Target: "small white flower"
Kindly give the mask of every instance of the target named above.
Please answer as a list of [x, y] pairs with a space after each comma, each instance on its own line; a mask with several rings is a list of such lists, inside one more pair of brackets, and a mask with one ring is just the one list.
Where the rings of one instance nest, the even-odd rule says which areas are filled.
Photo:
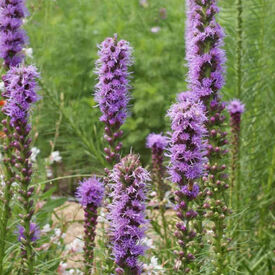
[[66, 273], [67, 263], [61, 262], [60, 263], [57, 270], [58, 274], [60, 274], [65, 275]]
[[53, 173], [50, 167], [46, 167], [46, 170], [47, 178], [51, 178], [53, 175]]
[[23, 50], [26, 56], [32, 59], [33, 59], [33, 49], [31, 48], [23, 48]]
[[140, 0], [139, 2], [142, 7], [148, 7], [148, 1], [146, 0]]
[[158, 194], [154, 191], [152, 191], [150, 194], [150, 196], [154, 197]]
[[60, 153], [59, 151], [55, 151], [53, 152], [52, 152], [49, 158], [49, 163], [52, 164], [55, 162], [56, 162], [58, 163], [62, 161], [62, 156], [61, 158]]
[[152, 33], [157, 33], [162, 29], [158, 26], [154, 26], [156, 27], [152, 27], [151, 30]]
[[68, 250], [74, 253], [79, 253], [83, 252], [84, 242], [81, 240], [77, 238], [74, 241], [67, 245], [66, 246], [66, 250]]
[[4, 86], [5, 88], [4, 83], [2, 80], [0, 83], [0, 91], [4, 91]]
[[151, 259], [151, 261], [149, 265], [148, 264], [144, 264], [144, 268], [145, 272], [146, 275], [154, 275], [165, 274], [163, 266], [162, 266], [158, 264], [158, 260], [154, 255]]
[[31, 161], [34, 162], [36, 161], [36, 158], [39, 153], [40, 153], [40, 149], [36, 148], [38, 147], [34, 147], [32, 148], [31, 149]]
[[43, 233], [47, 233], [51, 231], [51, 228], [49, 224], [45, 224], [47, 225], [44, 225], [41, 231]]
[[147, 247], [151, 249], [155, 249], [155, 247], [153, 243], [153, 240], [148, 238], [144, 238], [142, 242], [143, 244], [147, 246]]

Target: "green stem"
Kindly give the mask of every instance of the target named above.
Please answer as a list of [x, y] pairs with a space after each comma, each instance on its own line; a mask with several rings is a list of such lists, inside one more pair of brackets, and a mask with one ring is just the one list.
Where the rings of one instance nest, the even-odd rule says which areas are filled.
[[236, 86], [237, 84], [236, 90], [237, 88], [237, 97], [239, 98], [241, 97], [242, 77], [242, 59], [243, 45], [242, 40], [243, 28], [242, 30], [243, 25], [242, 14], [243, 10], [242, 5], [242, 0], [236, 0], [237, 12], [237, 40], [236, 59], [236, 63], [237, 79]]
[[[12, 196], [11, 188], [12, 180], [12, 179], [14, 175], [12, 171], [10, 163], [4, 161], [4, 172], [5, 176], [4, 181], [5, 181], [4, 194], [4, 208], [3, 213], [1, 219], [1, 227], [0, 248], [0, 274], [3, 274], [3, 262], [5, 254], [6, 238], [7, 233], [8, 229], [8, 222], [11, 215], [10, 203]], [[12, 153], [10, 149], [9, 148], [5, 155], [6, 160], [11, 159], [12, 155]], [[7, 136], [6, 139], [7, 139], [7, 143], [6, 145], [8, 149], [9, 147], [10, 141]], [[9, 118], [7, 124], [8, 126], [9, 124]]]

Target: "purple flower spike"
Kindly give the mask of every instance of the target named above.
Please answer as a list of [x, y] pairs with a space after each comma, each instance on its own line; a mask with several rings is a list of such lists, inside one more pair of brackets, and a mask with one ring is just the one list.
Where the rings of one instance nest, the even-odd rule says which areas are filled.
[[21, 28], [23, 23], [23, 19], [26, 15], [27, 11], [24, 5], [25, 0], [1, 0], [0, 3], [0, 55], [4, 60], [7, 67], [15, 66], [19, 64], [23, 60], [24, 56], [22, 52], [23, 47], [27, 40], [25, 33]]
[[122, 131], [119, 131], [120, 126], [124, 123], [127, 116], [127, 105], [129, 101], [129, 96], [128, 92], [129, 88], [129, 75], [128, 68], [132, 63], [132, 49], [127, 41], [123, 40], [117, 41], [116, 34], [114, 38], [106, 38], [99, 46], [99, 53], [98, 51], [99, 58], [96, 64], [97, 68], [96, 73], [98, 76], [98, 83], [96, 86], [95, 101], [98, 102], [102, 115], [100, 119], [106, 124], [104, 137], [111, 147], [105, 149], [106, 157], [107, 161], [119, 160], [119, 152], [121, 148], [121, 143], [117, 143], [119, 138], [123, 135]]
[[104, 186], [102, 182], [94, 176], [79, 183], [79, 187], [77, 189], [76, 196], [84, 209], [84, 244], [85, 242], [84, 251], [85, 268], [87, 274], [91, 274], [93, 266], [93, 253], [95, 244], [94, 242], [96, 235], [96, 229], [98, 213], [98, 207], [101, 206], [104, 195]]
[[180, 221], [176, 224], [177, 230], [174, 235], [178, 238], [179, 249], [178, 254], [179, 258], [175, 266], [176, 270], [184, 272], [189, 269], [189, 263], [195, 259], [195, 256], [191, 257], [183, 257], [183, 255], [192, 254], [196, 252], [195, 247], [187, 243], [193, 241], [197, 234], [194, 230], [193, 225], [188, 223], [193, 219], [197, 217], [197, 212], [192, 209], [190, 203], [199, 195], [199, 187], [194, 181], [202, 176], [203, 172], [203, 166], [205, 162], [205, 143], [203, 139], [207, 131], [204, 125], [207, 119], [204, 113], [204, 105], [199, 101], [190, 92], [186, 92], [179, 95], [178, 102], [173, 105], [168, 112], [171, 122], [171, 127], [172, 131], [169, 150], [170, 162], [170, 173], [172, 181], [178, 184], [179, 188], [175, 193], [177, 204], [175, 208], [178, 217]]
[[[40, 231], [38, 226], [34, 223], [30, 223], [30, 238], [31, 242], [34, 242], [40, 238]], [[16, 233], [18, 236], [18, 241], [22, 242], [21, 241], [26, 239], [25, 234], [24, 236], [25, 228], [23, 226], [19, 225], [18, 227], [18, 231]]]
[[124, 270], [124, 275], [134, 275], [141, 274], [142, 267], [138, 260], [139, 255], [144, 255], [146, 247], [141, 244], [142, 239], [144, 236], [146, 220], [145, 217], [146, 182], [150, 180], [149, 173], [143, 168], [141, 166], [138, 156], [131, 154], [121, 159], [120, 163], [115, 165], [111, 175], [111, 179], [115, 183], [114, 190], [112, 194], [113, 202], [110, 207], [110, 222], [112, 246], [116, 264]]
[[155, 148], [163, 151], [167, 146], [168, 144], [168, 139], [167, 137], [160, 134], [159, 134], [152, 133], [148, 135], [146, 144], [147, 148]]
[[241, 115], [244, 113], [245, 109], [245, 105], [241, 103], [238, 99], [235, 99], [228, 103], [227, 110], [229, 111], [231, 119], [231, 123], [233, 127], [233, 124], [237, 124], [236, 125], [240, 124], [241, 119]]
[[187, 0], [186, 47], [186, 59], [188, 63], [189, 69], [188, 75], [189, 89], [197, 94], [201, 98], [206, 97], [214, 93], [222, 87], [224, 83], [223, 73], [224, 71], [223, 65], [225, 62], [225, 54], [221, 47], [223, 44], [223, 40], [224, 34], [222, 29], [219, 24], [216, 23], [215, 15], [218, 11], [218, 8], [216, 4], [216, 0], [206, 0], [208, 1], [200, 0], [196, 1], [192, 0]]
[[97, 207], [101, 206], [104, 194], [104, 187], [101, 181], [99, 181], [96, 177], [92, 177], [90, 178], [85, 180], [79, 183], [79, 187], [77, 189], [76, 196], [82, 206], [86, 207], [86, 206], [91, 204]]
[[184, 186], [186, 180], [193, 180], [201, 177], [203, 170], [205, 145], [202, 139], [206, 134], [206, 129], [204, 124], [207, 120], [203, 110], [204, 108], [201, 102], [195, 101], [192, 96], [190, 96], [186, 93], [185, 97], [182, 98], [180, 102], [173, 105], [168, 112], [168, 116], [170, 117], [171, 121], [172, 136], [171, 137], [171, 145], [169, 149], [171, 159], [170, 170], [172, 181]]
[[21, 66], [19, 67], [12, 67], [3, 78], [4, 83], [5, 87], [5, 92], [1, 95], [6, 99], [6, 103], [3, 108], [4, 113], [11, 118], [11, 123], [13, 124], [16, 122], [21, 121], [23, 124], [27, 121], [30, 108], [32, 104], [36, 102], [39, 98], [36, 92], [38, 88], [36, 83], [36, 79], [40, 76], [34, 66], [29, 66], [25, 67]]

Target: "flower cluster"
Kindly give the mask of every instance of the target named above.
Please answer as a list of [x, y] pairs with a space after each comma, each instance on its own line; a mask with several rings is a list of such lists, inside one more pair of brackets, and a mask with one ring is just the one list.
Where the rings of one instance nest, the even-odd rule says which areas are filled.
[[109, 144], [109, 148], [105, 148], [106, 158], [109, 161], [117, 160], [120, 157], [118, 153], [123, 145], [118, 140], [123, 133], [119, 128], [124, 122], [127, 116], [127, 105], [129, 101], [128, 88], [129, 90], [129, 75], [128, 68], [132, 63], [132, 56], [131, 58], [132, 49], [127, 41], [123, 40], [118, 41], [116, 36], [113, 38], [107, 38], [99, 45], [99, 58], [97, 62], [97, 72], [99, 81], [96, 87], [95, 101], [98, 102], [102, 114], [101, 119], [105, 124], [105, 138]]
[[141, 243], [142, 239], [144, 236], [146, 222], [145, 217], [146, 182], [150, 180], [149, 173], [143, 168], [141, 166], [138, 156], [130, 154], [123, 158], [119, 163], [115, 165], [111, 175], [111, 179], [115, 183], [114, 190], [112, 194], [113, 202], [110, 206], [110, 220], [112, 248], [116, 263], [119, 267], [116, 269], [117, 274], [121, 274], [130, 275], [140, 274], [142, 269], [141, 265], [138, 261], [138, 257], [144, 254], [145, 248]]
[[244, 104], [242, 104], [239, 100], [235, 99], [228, 104], [227, 109], [229, 111], [231, 119], [231, 123], [238, 124], [240, 124], [241, 118], [241, 116], [244, 112], [245, 108]]
[[84, 207], [84, 231], [85, 235], [84, 238], [85, 244], [84, 249], [85, 267], [88, 275], [92, 272], [93, 258], [94, 241], [96, 234], [96, 228], [98, 213], [98, 207], [100, 207], [104, 196], [104, 188], [103, 184], [100, 180], [95, 177], [92, 177], [79, 183], [79, 187], [77, 189], [76, 196], [79, 200], [80, 204]]
[[204, 113], [202, 103], [195, 100], [193, 98], [188, 92], [186, 95], [182, 95], [181, 101], [173, 105], [168, 112], [168, 116], [170, 117], [171, 121], [172, 136], [170, 141], [171, 145], [169, 149], [171, 160], [170, 171], [169, 169], [172, 181], [182, 185], [186, 182], [185, 179], [192, 180], [199, 178], [202, 174], [204, 159], [204, 153], [205, 146], [202, 138], [206, 135], [206, 129], [203, 124], [205, 123], [207, 119]]
[[[40, 235], [40, 230], [38, 226], [34, 223], [30, 223], [30, 231], [29, 229], [30, 238], [31, 242], [34, 242], [39, 239]], [[19, 225], [18, 227], [18, 231], [16, 232], [18, 236], [18, 240], [21, 242], [22, 240], [26, 240], [26, 238], [24, 234], [25, 230], [25, 228], [23, 226]]]
[[22, 206], [22, 213], [20, 214], [21, 224], [19, 228], [19, 234], [23, 232], [25, 241], [21, 243], [21, 247], [24, 264], [24, 271], [27, 272], [32, 273], [33, 269], [33, 245], [31, 244], [36, 236], [36, 229], [31, 221], [34, 213], [34, 202], [32, 198], [35, 188], [31, 185], [32, 172], [33, 174], [31, 157], [32, 153], [31, 146], [31, 139], [29, 135], [31, 127], [28, 123], [29, 112], [32, 104], [37, 101], [38, 97], [36, 93], [37, 88], [36, 83], [36, 78], [39, 76], [34, 66], [23, 67], [25, 66], [19, 66], [17, 67], [12, 67], [3, 78], [5, 89], [3, 96], [5, 98], [6, 102], [2, 110], [6, 114], [7, 118], [2, 121], [3, 126], [3, 132], [7, 135], [9, 143], [4, 148], [6, 155], [10, 155], [5, 161], [10, 169], [16, 180], [20, 186], [19, 192], [20, 196], [19, 201]]
[[188, 62], [189, 68], [188, 76], [189, 88], [192, 92], [198, 94], [200, 98], [208, 97], [208, 96], [222, 88], [224, 83], [223, 74], [224, 70], [223, 65], [225, 61], [225, 54], [221, 47], [223, 44], [223, 38], [224, 36], [222, 28], [216, 23], [215, 15], [218, 11], [218, 8], [216, 4], [216, 0], [201, 0], [195, 1], [191, 0], [187, 0], [187, 15], [186, 40], [187, 44], [186, 47], [186, 58]]
[[25, 33], [21, 28], [23, 23], [23, 19], [26, 15], [26, 9], [24, 5], [24, 0], [1, 0], [0, 3], [0, 55], [4, 60], [7, 67], [15, 66], [21, 63], [24, 56], [22, 52], [24, 45], [26, 42], [26, 37]]
[[181, 250], [177, 253], [179, 258], [175, 265], [175, 269], [184, 271], [186, 273], [190, 271], [189, 264], [195, 258], [194, 254], [195, 248], [188, 244], [197, 236], [196, 232], [190, 223], [197, 216], [197, 212], [191, 208], [191, 201], [197, 198], [199, 191], [199, 186], [194, 182], [201, 177], [203, 173], [203, 167], [205, 155], [205, 145], [203, 139], [207, 132], [204, 124], [207, 119], [203, 111], [204, 107], [201, 102], [194, 100], [191, 93], [181, 93], [180, 101], [173, 105], [169, 110], [168, 115], [171, 120], [171, 125], [172, 133], [169, 151], [171, 160], [170, 167], [170, 174], [173, 182], [178, 183], [179, 187], [175, 194], [177, 203], [176, 207], [177, 217], [181, 220], [176, 224], [177, 230], [174, 235], [178, 238]]
[[11, 123], [14, 124], [19, 121], [23, 123], [26, 123], [31, 105], [38, 100], [38, 96], [36, 92], [37, 88], [35, 79], [39, 77], [39, 74], [34, 66], [21, 66], [17, 67], [13, 67], [3, 76], [3, 80], [5, 85], [5, 92], [1, 95], [6, 99], [6, 103], [3, 108], [4, 113], [11, 118]]
[[217, 22], [215, 17], [219, 10], [215, 0], [187, 0], [186, 57], [189, 66], [188, 79], [188, 84], [189, 88], [196, 97], [204, 103], [208, 119], [206, 124], [208, 133], [207, 150], [208, 163], [205, 164], [206, 174], [203, 178], [204, 184], [202, 192], [203, 194], [201, 204], [208, 212], [204, 215], [214, 222], [213, 230], [215, 234], [214, 248], [218, 256], [216, 261], [217, 273], [224, 272], [223, 261], [225, 250], [222, 240], [224, 233], [224, 220], [225, 216], [229, 211], [224, 200], [224, 192], [228, 187], [225, 161], [224, 156], [228, 151], [224, 148], [228, 142], [226, 138], [227, 134], [224, 130], [224, 122], [226, 117], [223, 113], [225, 105], [221, 100], [219, 92], [224, 84], [223, 72], [224, 73], [225, 54], [222, 48], [224, 35], [223, 30]]

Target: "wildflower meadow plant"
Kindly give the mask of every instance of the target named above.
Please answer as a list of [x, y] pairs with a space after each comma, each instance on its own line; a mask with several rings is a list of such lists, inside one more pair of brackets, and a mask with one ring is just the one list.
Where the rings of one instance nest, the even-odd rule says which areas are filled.
[[141, 274], [142, 268], [142, 264], [138, 261], [139, 256], [144, 255], [145, 249], [146, 247], [141, 243], [144, 236], [146, 227], [145, 210], [145, 204], [147, 183], [150, 179], [149, 173], [142, 167], [137, 155], [130, 154], [121, 159], [119, 163], [115, 165], [111, 174], [111, 178], [114, 184], [112, 196], [114, 200], [110, 206], [110, 213], [109, 217], [110, 221], [111, 237], [113, 253], [115, 259], [115, 263], [119, 266], [116, 269], [116, 274], [133, 275]]
[[230, 206], [232, 206], [233, 194], [235, 194], [236, 209], [238, 212], [240, 201], [240, 193], [239, 170], [240, 139], [241, 129], [241, 117], [244, 112], [245, 108], [244, 104], [242, 104], [239, 100], [235, 99], [227, 104], [227, 109], [230, 115], [231, 137], [231, 160], [230, 183]]
[[104, 195], [104, 188], [103, 184], [100, 180], [95, 177], [90, 178], [85, 180], [79, 183], [79, 187], [77, 189], [76, 196], [84, 209], [84, 232], [85, 236], [84, 237], [85, 243], [84, 250], [85, 270], [85, 274], [91, 274], [92, 272], [94, 256], [94, 251], [96, 231], [97, 220], [98, 214], [98, 208], [101, 206]]
[[178, 259], [175, 265], [175, 270], [187, 273], [190, 272], [191, 263], [194, 261], [196, 252], [196, 245], [192, 244], [197, 235], [195, 227], [195, 220], [198, 214], [193, 208], [196, 205], [191, 202], [199, 196], [199, 186], [197, 182], [203, 174], [203, 167], [205, 160], [205, 144], [203, 139], [207, 132], [204, 124], [207, 119], [204, 113], [204, 107], [202, 103], [195, 100], [191, 93], [186, 92], [181, 95], [181, 100], [173, 105], [168, 112], [168, 115], [171, 120], [171, 127], [172, 131], [169, 150], [170, 162], [169, 172], [173, 183], [178, 183], [178, 188], [175, 193], [177, 205], [176, 206], [176, 214], [180, 221], [176, 224], [177, 229], [175, 233], [180, 248], [177, 253]]
[[147, 136], [146, 147], [151, 149], [152, 155], [152, 179], [156, 185], [156, 190], [158, 195], [159, 205], [160, 212], [162, 221], [162, 227], [164, 234], [164, 238], [167, 247], [169, 243], [167, 232], [167, 222], [165, 216], [166, 207], [164, 201], [165, 191], [164, 178], [165, 168], [163, 162], [164, 152], [168, 144], [168, 137], [164, 136], [165, 135], [152, 133]]
[[120, 159], [119, 153], [122, 147], [122, 143], [118, 139], [123, 135], [123, 131], [119, 129], [124, 122], [127, 116], [127, 105], [129, 101], [129, 75], [128, 68], [132, 63], [132, 49], [128, 41], [122, 40], [118, 41], [116, 35], [112, 38], [107, 38], [100, 44], [98, 53], [99, 57], [96, 64], [97, 67], [96, 72], [98, 76], [98, 83], [96, 87], [95, 99], [102, 113], [100, 120], [105, 123], [105, 133], [104, 137], [110, 146], [103, 149], [106, 155], [106, 159], [108, 162], [115, 163]]
[[9, 67], [15, 66], [21, 63], [25, 55], [22, 52], [23, 48], [27, 41], [27, 38], [23, 29], [21, 29], [24, 19], [27, 13], [24, 3], [24, 0], [1, 0], [0, 3], [0, 55], [4, 60], [6, 66]]
[[31, 145], [31, 139], [29, 135], [31, 128], [28, 120], [31, 107], [39, 98], [37, 94], [38, 87], [35, 80], [40, 76], [34, 66], [22, 66], [12, 67], [3, 78], [5, 86], [5, 92], [1, 95], [5, 98], [6, 102], [2, 109], [7, 118], [2, 121], [4, 131], [10, 143], [3, 149], [8, 153], [12, 148], [12, 153], [6, 161], [10, 163], [9, 167], [13, 167], [12, 173], [13, 177], [8, 182], [15, 181], [20, 185], [19, 196], [20, 194], [19, 202], [22, 208], [20, 216], [20, 227], [19, 234], [24, 231], [24, 237], [20, 238], [21, 244], [22, 264], [23, 274], [34, 274], [34, 253], [33, 249], [34, 233], [32, 229], [32, 217], [34, 213], [34, 202], [31, 198], [35, 188], [31, 181], [32, 176]]
[[208, 135], [207, 153], [208, 163], [205, 164], [207, 175], [203, 176], [204, 184], [204, 190], [202, 190], [207, 197], [205, 206], [209, 206], [205, 216], [215, 223], [213, 227], [214, 235], [214, 250], [217, 256], [215, 272], [219, 274], [224, 271], [225, 264], [224, 254], [226, 251], [226, 243], [224, 238], [225, 222], [225, 216], [230, 212], [227, 207], [225, 199], [225, 191], [229, 186], [227, 182], [228, 178], [226, 171], [226, 161], [225, 156], [228, 151], [225, 147], [228, 142], [226, 138], [227, 134], [224, 130], [226, 116], [224, 115], [225, 103], [223, 103], [219, 92], [224, 84], [224, 80], [223, 76], [224, 70], [225, 54], [222, 48], [224, 34], [222, 28], [216, 21], [215, 17], [219, 10], [215, 0], [199, 0], [197, 1], [187, 0], [186, 47], [186, 57], [188, 64], [188, 82], [189, 90], [205, 104], [205, 111], [208, 117], [206, 124]]

